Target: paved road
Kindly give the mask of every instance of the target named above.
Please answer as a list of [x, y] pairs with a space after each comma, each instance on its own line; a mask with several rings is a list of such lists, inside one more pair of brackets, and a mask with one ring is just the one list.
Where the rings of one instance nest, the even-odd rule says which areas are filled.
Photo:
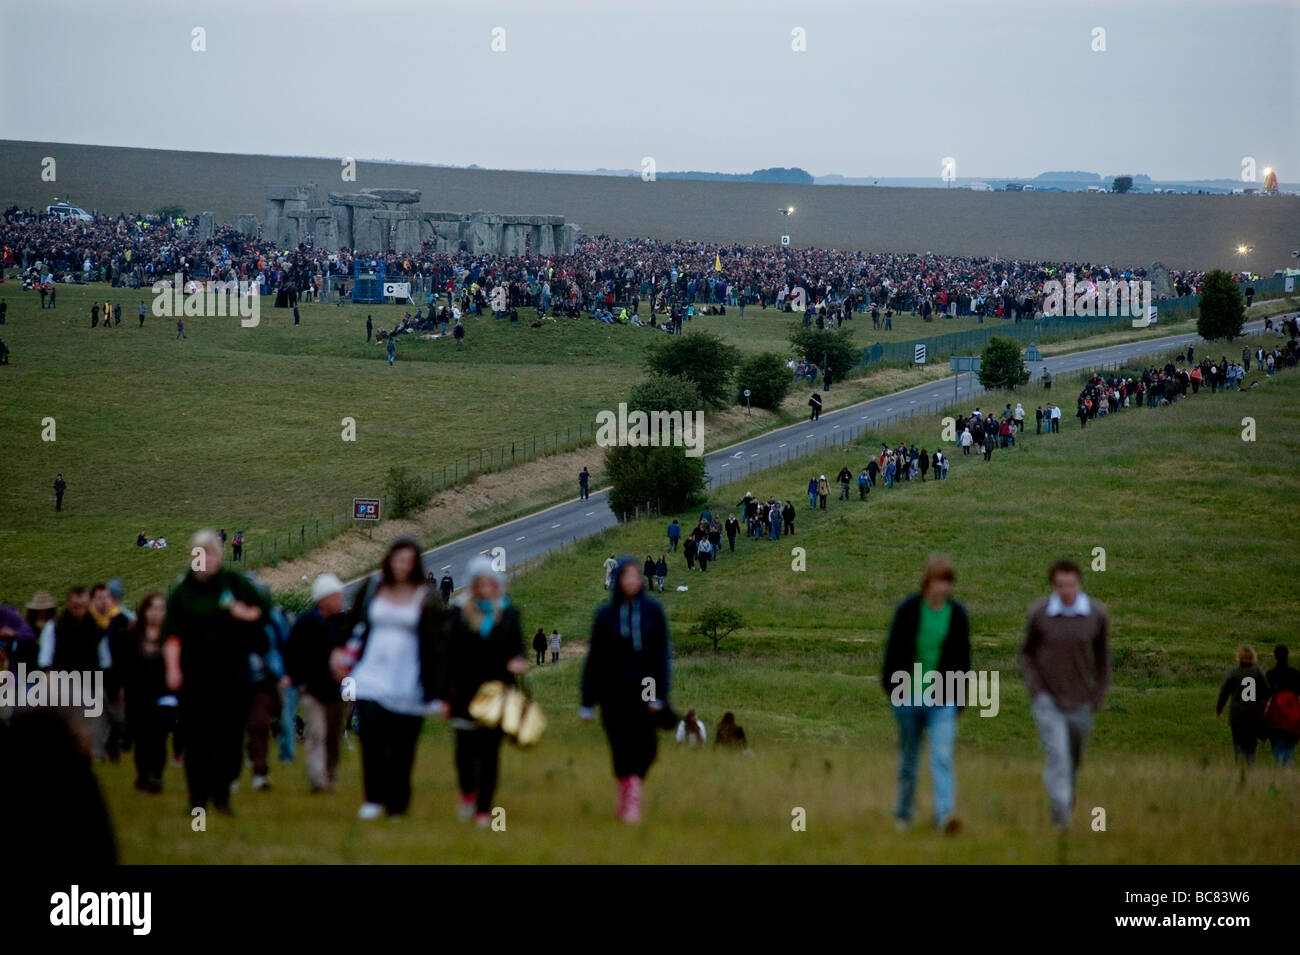
[[[902, 419], [922, 412], [935, 412], [954, 403], [954, 379], [950, 377], [822, 414], [818, 421], [791, 425], [707, 454], [705, 459], [711, 490], [747, 479], [753, 472], [797, 458], [814, 450], [852, 441], [864, 431], [873, 430], [892, 443], [904, 436], [889, 429]], [[468, 562], [478, 554], [491, 554], [497, 547], [506, 567], [543, 555], [565, 543], [590, 536], [620, 522], [608, 505], [608, 490], [593, 491], [587, 500], [575, 499], [437, 547], [423, 555], [423, 568], [438, 577], [449, 568], [459, 588]], [[1083, 369], [1096, 368], [1203, 340], [1195, 332], [1074, 352], [1049, 358], [1044, 363], [1054, 378]], [[957, 399], [968, 401], [983, 392], [974, 375], [962, 375]], [[1072, 390], [1064, 393], [1033, 391], [1034, 400], [1050, 395], [1068, 405], [1076, 397]], [[365, 578], [349, 582], [344, 593], [350, 602]], [[1246, 323], [1245, 330], [1249, 334], [1263, 330], [1263, 320]], [[737, 499], [751, 487], [734, 491]], [[594, 580], [600, 569], [591, 569]]]

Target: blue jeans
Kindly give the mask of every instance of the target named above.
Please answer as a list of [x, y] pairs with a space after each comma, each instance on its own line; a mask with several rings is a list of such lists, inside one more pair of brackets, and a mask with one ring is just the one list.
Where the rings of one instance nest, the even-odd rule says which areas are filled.
[[770, 527], [770, 540], [778, 540], [781, 536], [781, 521], [779, 519], [771, 521]]
[[956, 706], [894, 705], [893, 709], [899, 729], [898, 799], [895, 811], [896, 819], [911, 821], [912, 816], [921, 738], [928, 727], [930, 738], [930, 765], [934, 795], [935, 822], [938, 826], [953, 811], [955, 804], [955, 781], [953, 765], [953, 753], [957, 723], [957, 710]]
[[296, 713], [298, 698], [298, 692], [296, 687], [281, 690], [282, 705], [279, 740], [279, 758], [281, 762], [293, 762], [295, 757], [296, 729]]
[[809, 493], [810, 507], [814, 509], [817, 507], [817, 495], [815, 491], [810, 491]]
[[1271, 742], [1271, 750], [1275, 763], [1280, 766], [1294, 765], [1297, 741], [1293, 738], [1287, 741], [1274, 737]]

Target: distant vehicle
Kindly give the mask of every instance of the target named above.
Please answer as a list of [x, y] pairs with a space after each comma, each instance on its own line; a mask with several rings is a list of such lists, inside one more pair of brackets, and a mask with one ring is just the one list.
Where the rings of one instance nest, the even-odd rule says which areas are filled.
[[988, 183], [980, 182], [974, 182], [969, 184], [969, 189], [973, 191], [992, 191], [992, 187]]
[[1022, 184], [1014, 183], [1008, 183], [1004, 186], [1005, 191], [1021, 191], [1025, 188]]
[[1103, 186], [1097, 185], [1090, 185], [1086, 187], [1086, 192], [1091, 193], [1104, 193], [1107, 191]]
[[61, 219], [66, 219], [71, 218], [79, 221], [88, 222], [92, 222], [92, 217], [83, 209], [64, 203], [60, 203], [47, 206], [46, 213], [54, 215]]
[[1022, 191], [1036, 191], [1035, 186], [1031, 184], [1026, 184], [1022, 186]]

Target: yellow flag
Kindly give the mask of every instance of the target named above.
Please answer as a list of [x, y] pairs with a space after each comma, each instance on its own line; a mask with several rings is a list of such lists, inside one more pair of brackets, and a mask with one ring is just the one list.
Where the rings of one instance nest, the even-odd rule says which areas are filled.
[[721, 271], [720, 255], [717, 253], [715, 253], [715, 271]]

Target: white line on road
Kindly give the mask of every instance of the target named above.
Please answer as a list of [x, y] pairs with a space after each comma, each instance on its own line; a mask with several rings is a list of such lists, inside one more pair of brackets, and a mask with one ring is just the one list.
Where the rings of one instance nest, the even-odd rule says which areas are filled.
[[785, 443], [783, 443], [778, 446], [779, 448], [783, 448], [787, 446]]
[[516, 542], [521, 541], [525, 539], [525, 536], [521, 536], [516, 538]]
[[441, 569], [445, 570], [450, 568], [451, 566], [449, 563], [448, 565], [444, 565], [439, 569]]
[[556, 523], [551, 525], [551, 529], [561, 526], [561, 524], [560, 523]]
[[588, 511], [590, 512], [585, 512], [587, 513], [583, 516], [589, 516], [595, 513], [593, 512], [595, 511]]

